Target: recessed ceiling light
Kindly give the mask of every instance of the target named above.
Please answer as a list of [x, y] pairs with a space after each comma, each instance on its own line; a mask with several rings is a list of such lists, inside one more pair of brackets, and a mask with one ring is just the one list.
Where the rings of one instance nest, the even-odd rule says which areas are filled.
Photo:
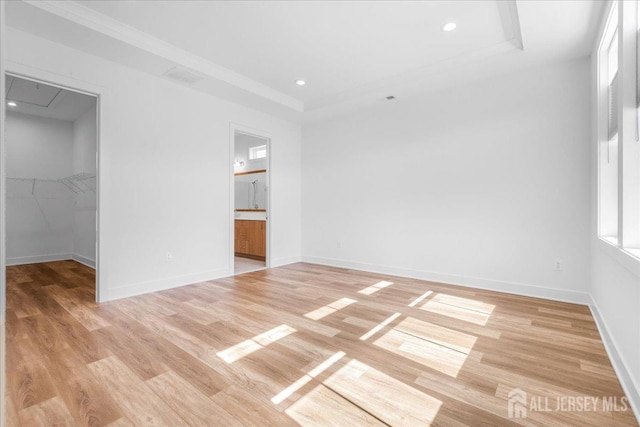
[[7, 105], [11, 107], [16, 107], [17, 105], [17, 103], [13, 101], [9, 101], [8, 100]]
[[456, 29], [457, 25], [453, 22], [449, 22], [449, 23], [444, 24], [441, 29], [445, 32], [450, 32]]
[[296, 80], [296, 84], [300, 86], [303, 86], [307, 83], [304, 80], [300, 79], [298, 80]]

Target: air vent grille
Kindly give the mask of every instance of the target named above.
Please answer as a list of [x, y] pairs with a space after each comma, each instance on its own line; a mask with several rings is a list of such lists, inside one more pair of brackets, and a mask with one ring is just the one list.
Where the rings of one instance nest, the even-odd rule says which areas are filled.
[[182, 83], [192, 85], [204, 79], [204, 77], [192, 71], [182, 68], [178, 67], [174, 67], [165, 73], [164, 76]]

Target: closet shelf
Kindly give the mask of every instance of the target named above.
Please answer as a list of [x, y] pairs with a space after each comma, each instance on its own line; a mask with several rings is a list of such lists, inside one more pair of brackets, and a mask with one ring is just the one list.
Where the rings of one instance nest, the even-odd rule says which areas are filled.
[[96, 175], [84, 172], [82, 172], [61, 179], [60, 181], [68, 188], [75, 193], [79, 192], [84, 193], [88, 191], [95, 192], [96, 188]]

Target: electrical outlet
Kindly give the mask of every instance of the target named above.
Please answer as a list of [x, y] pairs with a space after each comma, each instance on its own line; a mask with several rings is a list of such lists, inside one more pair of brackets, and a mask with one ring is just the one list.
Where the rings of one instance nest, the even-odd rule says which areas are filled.
[[563, 264], [562, 260], [556, 260], [554, 270], [557, 271], [562, 271], [563, 269]]
[[174, 253], [170, 251], [166, 253], [166, 259], [168, 262], [172, 261], [174, 256], [173, 254]]

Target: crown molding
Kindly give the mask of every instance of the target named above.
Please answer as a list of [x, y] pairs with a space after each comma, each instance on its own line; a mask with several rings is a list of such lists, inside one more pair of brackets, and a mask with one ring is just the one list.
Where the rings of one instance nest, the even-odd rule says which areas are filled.
[[134, 47], [140, 49], [206, 76], [226, 83], [296, 111], [304, 112], [304, 105], [302, 101], [280, 92], [268, 86], [182, 49], [98, 12], [72, 1], [30, 0], [23, 0], [25, 3], [72, 22]]
[[497, 4], [502, 25], [506, 38], [512, 45], [520, 50], [524, 50], [524, 46], [522, 38], [520, 22], [516, 0], [511, 0], [507, 1], [498, 1]]

